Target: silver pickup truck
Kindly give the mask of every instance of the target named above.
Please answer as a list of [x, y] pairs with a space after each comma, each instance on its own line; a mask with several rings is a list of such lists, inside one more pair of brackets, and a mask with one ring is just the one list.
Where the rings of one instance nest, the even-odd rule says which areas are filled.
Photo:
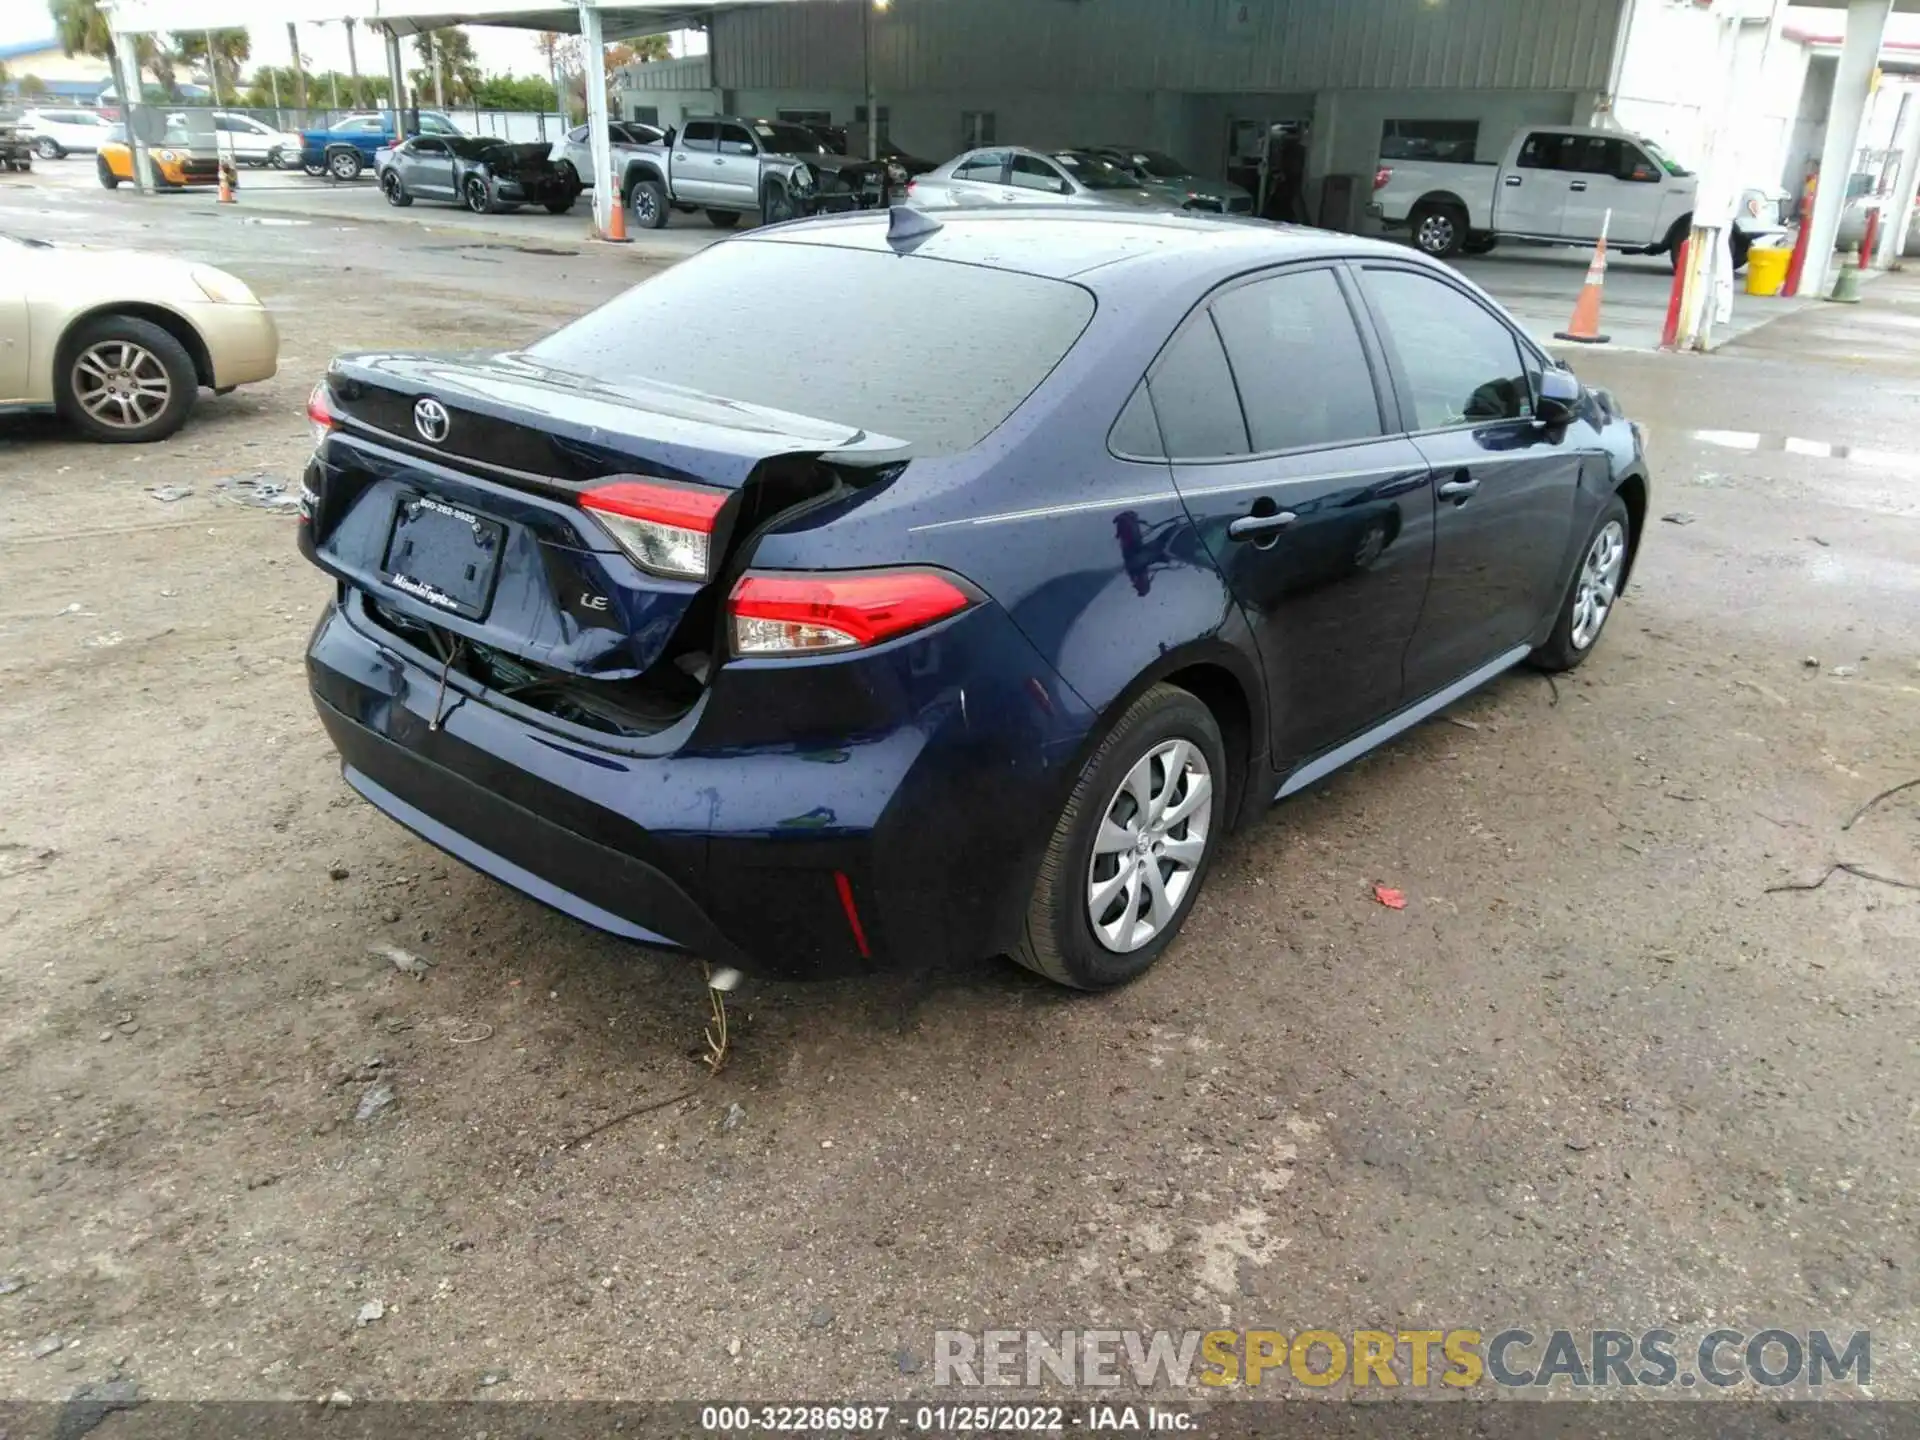
[[744, 214], [757, 212], [767, 224], [830, 211], [872, 208], [887, 203], [894, 189], [905, 190], [906, 174], [895, 163], [834, 154], [806, 127], [784, 122], [727, 116], [691, 118], [659, 144], [628, 152], [622, 175], [621, 197], [637, 229], [656, 229], [666, 224], [670, 211], [705, 211], [713, 226], [729, 229]]

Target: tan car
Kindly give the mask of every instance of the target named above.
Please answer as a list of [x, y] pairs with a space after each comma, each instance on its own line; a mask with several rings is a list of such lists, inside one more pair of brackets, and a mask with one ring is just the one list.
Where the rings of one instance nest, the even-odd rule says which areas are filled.
[[88, 438], [106, 442], [142, 442], [163, 439], [184, 425], [203, 386], [221, 395], [240, 385], [270, 378], [277, 369], [278, 334], [270, 314], [243, 281], [220, 269], [144, 252], [95, 250], [54, 245], [0, 234], [0, 414], [56, 411]]

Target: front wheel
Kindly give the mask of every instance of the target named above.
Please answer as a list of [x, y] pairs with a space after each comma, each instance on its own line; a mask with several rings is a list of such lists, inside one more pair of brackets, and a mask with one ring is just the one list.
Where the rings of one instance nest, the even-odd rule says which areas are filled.
[[579, 193], [575, 191], [562, 198], [557, 198], [545, 202], [545, 208], [550, 214], [563, 215], [571, 211], [575, 204]]
[[86, 322], [62, 349], [67, 358], [55, 378], [57, 404], [62, 415], [88, 438], [103, 442], [137, 443], [162, 439], [181, 428], [197, 397], [198, 381], [193, 360], [175, 336], [155, 323], [131, 317], [110, 315]]
[[101, 185], [110, 190], [115, 190], [121, 182], [120, 178], [114, 173], [104, 157], [99, 157], [96, 164], [97, 175]]
[[462, 194], [466, 207], [474, 214], [488, 214], [493, 207], [493, 200], [489, 183], [479, 175], [468, 176], [462, 188]]
[[336, 152], [327, 159], [326, 171], [337, 181], [348, 182], [356, 180], [362, 172], [364, 167], [360, 152], [350, 149]]
[[799, 213], [791, 194], [781, 185], [770, 186], [763, 198], [761, 208], [763, 223], [770, 225], [781, 223], [794, 219]]
[[1132, 703], [1087, 762], [1043, 856], [1027, 912], [1023, 940], [1014, 957], [1021, 964], [1065, 986], [1101, 991], [1129, 982], [1145, 972], [1170, 945], [1192, 909], [1226, 827], [1230, 787], [1224, 746], [1215, 716], [1195, 695], [1171, 685], [1157, 684]]
[[1467, 238], [1467, 226], [1465, 216], [1452, 206], [1433, 204], [1421, 204], [1409, 216], [1415, 247], [1435, 258], [1450, 258], [1461, 250]]
[[49, 160], [61, 158], [64, 153], [58, 143], [52, 137], [44, 136], [38, 138], [34, 145], [34, 153], [42, 159]]
[[1590, 656], [1619, 598], [1624, 582], [1631, 535], [1631, 520], [1625, 502], [1616, 494], [1594, 523], [1570, 583], [1554, 629], [1547, 642], [1530, 656], [1530, 663], [1549, 672], [1571, 670]]

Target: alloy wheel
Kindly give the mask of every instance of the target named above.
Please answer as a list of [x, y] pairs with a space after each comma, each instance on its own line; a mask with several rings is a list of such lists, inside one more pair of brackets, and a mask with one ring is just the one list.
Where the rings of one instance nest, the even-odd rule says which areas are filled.
[[632, 208], [637, 219], [643, 226], [649, 224], [655, 217], [658, 210], [653, 192], [644, 186], [635, 187], [632, 196]]
[[1615, 519], [1607, 523], [1595, 537], [1583, 562], [1575, 596], [1569, 636], [1574, 649], [1585, 650], [1597, 639], [1615, 601], [1626, 552], [1624, 526]]
[[1434, 212], [1423, 219], [1416, 234], [1419, 247], [1428, 253], [1438, 255], [1446, 253], [1453, 245], [1455, 230], [1454, 221], [1444, 214]]
[[1089, 865], [1086, 904], [1095, 937], [1106, 950], [1125, 955], [1147, 946], [1171, 924], [1188, 896], [1208, 845], [1215, 789], [1206, 759], [1199, 746], [1180, 738], [1156, 745], [1129, 770], [1103, 813]]
[[139, 429], [154, 422], [165, 412], [173, 394], [173, 383], [161, 361], [153, 352], [136, 343], [124, 340], [106, 340], [89, 347], [76, 358], [72, 370], [73, 392], [78, 403], [97, 422], [116, 429]]
[[470, 211], [477, 214], [485, 214], [489, 208], [489, 196], [485, 182], [476, 175], [467, 181], [465, 189], [466, 204]]
[[356, 179], [361, 168], [357, 156], [335, 155], [329, 165], [335, 178], [344, 181]]
[[41, 159], [54, 159], [59, 158], [61, 152], [57, 142], [49, 137], [42, 137], [35, 143], [35, 152]]

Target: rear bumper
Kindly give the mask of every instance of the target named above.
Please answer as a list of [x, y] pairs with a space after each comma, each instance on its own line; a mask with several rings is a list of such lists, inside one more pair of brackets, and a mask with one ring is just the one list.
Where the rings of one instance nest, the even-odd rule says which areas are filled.
[[[378, 809], [450, 855], [552, 907], [600, 929], [650, 945], [691, 948], [717, 959], [734, 960], [733, 947], [689, 896], [667, 874], [629, 854], [579, 835], [426, 758], [419, 748], [388, 738], [316, 696], [316, 709], [342, 757], [345, 781]], [[560, 874], [569, 877], [565, 885], [545, 877]]]
[[[351, 601], [329, 605], [310, 642], [307, 668], [317, 707], [354, 790], [402, 825], [474, 868], [582, 922], [638, 942], [679, 948], [760, 974], [800, 980], [863, 973], [894, 965], [931, 966], [998, 953], [1016, 944], [1034, 873], [1093, 718], [997, 607], [983, 606], [919, 636], [831, 665], [726, 665], [701, 703], [643, 754], [537, 724], [457, 684], [441, 695], [439, 670], [370, 629]], [[876, 701], [897, 718], [876, 726]]]

